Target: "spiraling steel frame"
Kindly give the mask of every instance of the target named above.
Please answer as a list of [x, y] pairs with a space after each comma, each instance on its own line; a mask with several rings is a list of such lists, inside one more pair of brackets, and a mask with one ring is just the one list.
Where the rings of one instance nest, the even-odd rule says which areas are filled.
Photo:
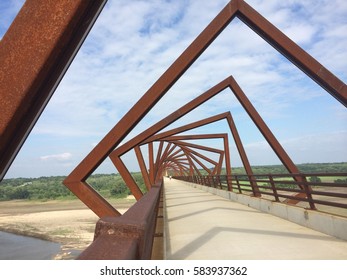
[[[297, 168], [231, 75], [208, 91], [121, 146], [121, 142], [194, 62], [236, 16], [322, 87], [342, 104], [347, 107], [347, 86], [257, 12], [243, 0], [232, 0], [224, 8], [128, 112], [72, 172], [63, 182], [67, 187], [101, 218], [122, 216], [121, 214], [90, 186], [86, 183], [87, 179], [106, 158], [110, 157], [136, 198], [142, 201], [141, 207], [148, 210], [144, 219], [150, 221], [150, 226], [134, 240], [128, 239], [132, 258], [141, 256], [145, 259], [149, 257], [148, 250], [155, 223], [152, 204], [158, 204], [160, 188], [153, 192], [152, 185], [158, 181], [165, 167], [182, 174], [199, 174], [199, 169], [195, 164], [196, 156], [202, 157], [202, 154], [194, 152], [186, 145], [171, 139], [175, 133], [167, 137], [171, 138], [163, 153], [165, 139], [159, 131], [191, 111], [223, 90], [229, 87], [279, 158], [298, 183], [308, 201], [312, 201], [311, 190], [306, 181], [302, 181]], [[42, 0], [28, 0], [1, 41], [0, 48], [0, 103], [3, 108], [0, 124], [0, 180], [1, 180], [48, 102], [79, 48], [105, 4], [106, 0], [95, 1], [69, 0], [46, 1]], [[153, 198], [142, 200], [143, 196], [120, 157], [131, 149], [135, 151], [147, 187]], [[255, 181], [242, 143], [230, 113], [222, 117], [227, 119], [233, 137], [251, 183]], [[148, 144], [149, 154], [149, 173], [147, 171], [140, 146]], [[225, 157], [228, 174], [230, 165], [228, 146], [223, 151]], [[154, 160], [153, 142], [160, 140], [156, 160]], [[109, 242], [109, 235], [103, 235], [101, 243], [105, 245]], [[221, 160], [215, 166], [216, 174], [221, 170]], [[251, 187], [258, 194], [256, 184]], [[189, 129], [202, 121], [185, 128]], [[135, 213], [142, 213], [137, 207]], [[111, 222], [108, 226], [113, 227], [115, 223]], [[107, 227], [101, 226], [101, 232]], [[313, 201], [310, 208], [314, 209]], [[138, 251], [139, 243], [142, 250]]]

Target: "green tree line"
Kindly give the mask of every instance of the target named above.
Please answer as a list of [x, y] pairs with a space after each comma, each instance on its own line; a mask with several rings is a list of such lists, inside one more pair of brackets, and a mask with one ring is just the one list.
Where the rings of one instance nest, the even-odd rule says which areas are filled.
[[[28, 199], [35, 200], [68, 199], [73, 199], [77, 197], [66, 187], [62, 183], [65, 178], [64, 176], [50, 176], [52, 177], [28, 178], [3, 179], [0, 183], [0, 200]], [[96, 174], [89, 177], [87, 181], [93, 188], [106, 198], [122, 198], [131, 194], [120, 174]], [[306, 173], [333, 172], [347, 172], [347, 162], [345, 163], [327, 163], [301, 164], [297, 165], [300, 171]], [[254, 166], [252, 167], [254, 174], [283, 173], [288, 173], [288, 172], [283, 165], [271, 165], [267, 166]], [[147, 192], [142, 176], [140, 172], [135, 172], [131, 174], [143, 193]], [[232, 169], [233, 174], [245, 174], [244, 168], [238, 167]], [[342, 184], [341, 180], [347, 180], [345, 179], [338, 179]], [[313, 180], [317, 178], [312, 178]]]
[[[53, 177], [27, 178], [4, 179], [0, 184], [0, 201], [20, 199], [41, 200], [64, 199], [73, 199], [77, 197], [62, 183], [65, 178], [64, 176], [51, 176]], [[96, 174], [89, 177], [87, 183], [91, 185], [96, 191], [106, 198], [122, 198], [131, 194], [120, 174]], [[143, 193], [146, 193], [146, 188], [140, 172], [131, 174]]]

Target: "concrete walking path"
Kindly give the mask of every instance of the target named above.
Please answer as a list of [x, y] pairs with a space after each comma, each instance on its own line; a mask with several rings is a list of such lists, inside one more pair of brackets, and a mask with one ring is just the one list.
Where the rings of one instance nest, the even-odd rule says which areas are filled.
[[204, 260], [281, 260], [285, 259], [292, 260], [302, 260], [306, 259], [313, 260], [321, 259], [326, 260], [334, 260], [338, 259], [347, 260], [347, 242], [265, 213], [259, 211], [246, 206], [203, 191], [189, 186], [177, 180], [166, 179], [164, 188], [165, 214], [165, 236], [166, 240], [165, 253], [165, 259], [183, 260], [187, 259]]

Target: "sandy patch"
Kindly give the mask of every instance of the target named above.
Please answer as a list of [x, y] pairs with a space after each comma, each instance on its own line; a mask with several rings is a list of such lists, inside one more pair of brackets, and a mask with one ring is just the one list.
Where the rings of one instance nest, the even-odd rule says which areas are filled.
[[[95, 226], [98, 219], [97, 215], [78, 201], [53, 201], [40, 203], [34, 202], [10, 201], [12, 202], [0, 202], [0, 230], [43, 239], [61, 243], [61, 253], [56, 257], [57, 259], [68, 258], [72, 251], [83, 250], [93, 241]], [[121, 206], [116, 209], [123, 214], [132, 204], [134, 200], [125, 200], [116, 202]]]

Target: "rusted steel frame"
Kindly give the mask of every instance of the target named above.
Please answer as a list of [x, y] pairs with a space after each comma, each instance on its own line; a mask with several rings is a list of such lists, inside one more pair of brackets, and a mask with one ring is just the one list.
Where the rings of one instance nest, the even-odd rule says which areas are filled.
[[212, 188], [214, 188], [212, 176], [210, 175], [205, 176], [207, 177], [208, 186]]
[[178, 150], [177, 150], [171, 154], [170, 154], [165, 158], [168, 159], [174, 160], [179, 159], [186, 156], [185, 155], [182, 150], [181, 147], [175, 146], [178, 147]]
[[185, 151], [189, 153], [189, 155], [194, 155], [211, 163], [214, 165], [213, 171], [210, 170], [210, 168], [207, 169], [212, 173], [209, 174], [214, 175], [218, 163], [209, 159], [209, 158], [198, 152], [190, 149], [186, 147], [182, 147]]
[[196, 173], [201, 176], [200, 170], [197, 167], [193, 160], [189, 157], [187, 157], [187, 158], [189, 162], [190, 170], [190, 174], [194, 174], [194, 169]]
[[181, 165], [177, 165], [178, 169], [179, 174], [178, 172], [178, 174], [181, 176], [185, 176], [187, 174], [189, 173], [185, 173], [185, 169], [186, 170], [188, 169], [186, 167]]
[[189, 167], [190, 169], [190, 165], [188, 159], [186, 160], [188, 161], [175, 161], [174, 163], [177, 165], [179, 165], [183, 167], [188, 169]]
[[[149, 141], [153, 141], [167, 137], [198, 127], [217, 121], [224, 119], [227, 119], [228, 122], [228, 118], [227, 118], [230, 114], [230, 112], [226, 112], [221, 114], [211, 117], [179, 127], [153, 136], [146, 140], [145, 142]], [[229, 148], [228, 144], [224, 141], [224, 149], [227, 151], [225, 157], [226, 165], [226, 169], [227, 175], [231, 175], [231, 168], [230, 159]], [[238, 135], [237, 132], [236, 127], [231, 125], [229, 122], [229, 127], [232, 129], [235, 127], [235, 131], [232, 131], [233, 135], [233, 136]], [[247, 159], [242, 162], [247, 163], [248, 161], [246, 153], [242, 153], [244, 154], [240, 154], [241, 158], [245, 158]], [[240, 145], [242, 146], [242, 144], [239, 140], [236, 144], [236, 145]], [[243, 146], [239, 150], [243, 150]], [[247, 170], [251, 169], [250, 166], [247, 169]]]
[[187, 147], [189, 147], [204, 150], [215, 153], [223, 154], [225, 152], [222, 150], [210, 147], [200, 145], [187, 142], [185, 142], [177, 140], [178, 141], [173, 141], [168, 143], [173, 143], [186, 146]]
[[[230, 111], [226, 113], [220, 114], [215, 116], [198, 121], [187, 125], [158, 134], [151, 137], [145, 141], [143, 142], [145, 143], [150, 140], [150, 141], [154, 141], [159, 140], [163, 138], [172, 136], [172, 135], [186, 131], [209, 123], [221, 120], [227, 117], [227, 115], [230, 115]], [[226, 165], [227, 173], [231, 174], [230, 173], [231, 168], [230, 165], [230, 160], [229, 151], [227, 155], [226, 158]], [[224, 141], [224, 144], [225, 150], [230, 151], [228, 146]]]
[[[230, 6], [226, 6], [220, 13], [205, 29], [168, 69], [153, 85], [106, 136], [92, 151], [75, 169], [67, 179], [68, 183], [70, 178], [78, 178], [78, 180], [84, 180], [96, 169], [97, 165], [103, 161], [130, 131], [146, 114], [160, 99], [194, 62], [200, 55], [213, 41], [232, 19], [229, 15], [231, 11]], [[91, 169], [89, 167], [88, 161], [94, 163]], [[119, 156], [125, 153], [117, 151]], [[138, 118], [133, 119], [133, 116], [138, 116]], [[113, 139], [113, 141], [108, 141], [108, 139]], [[136, 137], [132, 139], [135, 141]], [[99, 159], [96, 161], [92, 159]]]
[[218, 181], [220, 189], [223, 189], [223, 184], [226, 183], [224, 184], [228, 183], [226, 181], [226, 175], [218, 175]]
[[217, 185], [216, 180], [217, 178], [213, 175], [211, 176], [213, 188], [216, 188]]
[[[233, 122], [231, 116], [230, 112], [226, 112], [221, 114], [211, 117], [186, 125], [161, 133], [154, 135], [143, 142], [145, 143], [149, 141], [153, 141], [167, 137], [198, 127], [217, 121], [224, 119], [226, 119], [228, 123], [237, 146], [239, 153], [240, 151], [240, 156], [245, 167], [245, 169], [249, 171], [249, 174], [252, 174], [250, 165], [246, 154], [243, 148], [243, 146], [237, 131], [236, 127]], [[226, 163], [226, 171], [227, 175], [231, 175], [231, 171], [230, 156], [228, 144], [224, 143], [225, 150], [227, 151], [225, 159]], [[228, 79], [224, 80], [227, 81]]]
[[[111, 152], [124, 138], [131, 130], [146, 114], [160, 99], [194, 62], [200, 55], [214, 40], [230, 22], [236, 15], [240, 1], [235, 0], [229, 3], [193, 42], [169, 68], [132, 108], [106, 136], [92, 151], [75, 169], [68, 177], [65, 182], [68, 187], [69, 182], [84, 181]], [[244, 11], [242, 19], [246, 18]]]
[[185, 151], [189, 157], [197, 163], [209, 174], [211, 174], [211, 170], [207, 167], [194, 155], [188, 151], [186, 150], [187, 149], [182, 147], [183, 151], [184, 149]]
[[[173, 136], [165, 138], [164, 137], [165, 141], [172, 141], [172, 143], [174, 143], [178, 145], [180, 143], [186, 146], [192, 146], [196, 148], [198, 148], [211, 152], [215, 152], [220, 154], [221, 150], [218, 150], [211, 148], [204, 146], [187, 143], [187, 145], [183, 144], [187, 142], [176, 141], [176, 139], [185, 139], [186, 137], [184, 136], [187, 136], [187, 139], [192, 139], [190, 138], [199, 139], [203, 139], [218, 138], [217, 135], [221, 136], [223, 136], [219, 138], [223, 138], [224, 142], [227, 141], [227, 134], [204, 134], [202, 135], [189, 135], [177, 136]], [[199, 153], [199, 155], [198, 156], [211, 163], [216, 166], [216, 169], [218, 167], [218, 163], [203, 155]], [[192, 153], [196, 153], [196, 152], [190, 149], [188, 150]]]
[[345, 83], [340, 80], [333, 74], [306, 52], [284, 34], [249, 5], [245, 2], [241, 0], [238, 0], [238, 6], [237, 17], [247, 25], [260, 36], [294, 64], [313, 80], [317, 83], [345, 106], [347, 107], [347, 87]]
[[[167, 158], [168, 157], [173, 157], [177, 155], [179, 153], [183, 151], [178, 147], [175, 145], [173, 145], [168, 152]], [[175, 151], [175, 150], [177, 147], [178, 149]]]
[[[180, 114], [181, 117], [185, 114], [195, 106], [197, 101], [202, 102], [204, 102], [225, 88], [225, 83], [227, 79], [226, 80], [217, 85], [194, 100], [181, 108], [172, 114], [163, 120], [159, 122], [150, 129], [148, 129], [141, 134], [145, 134], [152, 130], [153, 127], [156, 127], [156, 130], [161, 130], [162, 128], [161, 126], [157, 127], [161, 122], [167, 125], [168, 120], [169, 121], [173, 121], [171, 117], [170, 116]], [[110, 157], [112, 161], [112, 157], [117, 157], [116, 152], [118, 149], [114, 151], [113, 151], [110, 156]], [[153, 184], [154, 182], [154, 176], [155, 175], [150, 172], [150, 179]], [[228, 161], [226, 164], [227, 170], [228, 170], [232, 169], [228, 166]], [[230, 156], [226, 156], [226, 162], [229, 157]], [[150, 161], [150, 162], [154, 162], [151, 159], [150, 157]], [[124, 145], [128, 145], [131, 140], [129, 142]], [[230, 148], [226, 147], [227, 151]], [[153, 153], [149, 152], [150, 156]], [[149, 170], [153, 169], [155, 168], [149, 168], [151, 169]], [[148, 142], [148, 143], [152, 143], [153, 141], [152, 142]], [[230, 165], [230, 161], [229, 159], [229, 163]], [[132, 187], [135, 188], [135, 186]]]
[[[162, 172], [166, 169], [169, 169], [175, 167], [175, 170], [183, 169], [184, 170], [188, 170], [188, 167], [183, 166], [185, 165], [184, 163], [176, 162], [164, 162], [164, 164], [162, 164], [160, 168], [160, 172]], [[159, 178], [160, 180], [160, 177]]]
[[208, 172], [211, 172], [208, 168], [201, 163], [197, 158], [188, 151], [184, 149], [183, 150], [186, 155], [189, 162], [190, 167], [193, 167], [198, 174], [201, 174], [198, 167], [196, 166], [195, 162], [197, 163], [204, 169]]
[[[120, 143], [128, 134], [142, 119], [150, 110], [186, 71], [197, 59], [231, 21], [235, 15], [237, 5], [227, 5], [210, 23], [175, 61], [148, 90], [139, 100], [97, 145], [77, 167], [73, 171], [66, 180], [67, 183], [71, 181], [80, 180], [85, 180], [97, 167]], [[122, 152], [118, 152], [119, 157], [127, 151], [127, 146], [122, 145]], [[141, 142], [134, 139], [129, 150]], [[155, 132], [148, 134], [154, 134]]]
[[[227, 175], [231, 175], [231, 166], [230, 155], [229, 148], [228, 137], [226, 136], [224, 136], [223, 139], [225, 155], [226, 167], [226, 173]], [[229, 189], [227, 190], [232, 191], [232, 184]]]
[[144, 131], [127, 142], [110, 153], [110, 157], [117, 156], [119, 157], [130, 150], [136, 145], [150, 143], [156, 140], [159, 140], [160, 138], [151, 139], [150, 137], [155, 135], [158, 132], [179, 119], [214, 96], [228, 87], [228, 79], [226, 79], [211, 88], [193, 100], [189, 102], [183, 106]]
[[187, 165], [189, 164], [188, 161], [187, 157], [184, 151], [182, 151], [182, 155], [180, 155], [176, 157], [170, 157], [164, 160], [164, 162], [173, 162], [177, 164], [182, 164]]
[[177, 167], [176, 171], [175, 176], [184, 176], [185, 174], [185, 168], [179, 165], [177, 165]]
[[[186, 158], [187, 161], [188, 159], [188, 164], [191, 168], [192, 165], [196, 170], [198, 170], [194, 163], [187, 154], [183, 151], [184, 154], [183, 154]], [[178, 160], [177, 162], [177, 159], [173, 159], [172, 157], [167, 157], [169, 158], [165, 159], [165, 161], [169, 161], [173, 162], [177, 164]]]
[[[347, 209], [347, 204], [340, 203], [336, 202], [328, 201], [313, 199], [312, 198], [312, 202], [316, 204], [319, 204], [331, 206], [340, 208], [344, 208]], [[305, 197], [297, 197], [293, 198], [292, 196], [282, 194], [278, 194], [278, 196], [283, 198], [290, 199], [294, 200], [294, 199], [298, 201], [307, 202], [309, 203], [309, 200]], [[268, 194], [271, 195], [272, 193], [265, 192], [261, 192], [264, 194]], [[276, 189], [279, 190], [279, 188]], [[314, 208], [313, 210], [315, 210]]]
[[[166, 165], [164, 165], [164, 159], [168, 157], [169, 153], [169, 151], [172, 145], [171, 143], [167, 143], [167, 144], [164, 151], [161, 155], [158, 161], [158, 158], [156, 163], [157, 163], [160, 170], [160, 172], [164, 172]], [[158, 172], [157, 174], [156, 179], [156, 181], [159, 174]]]
[[[189, 124], [160, 133], [158, 133], [148, 138], [141, 143], [146, 143], [154, 141], [168, 137], [187, 131], [196, 128], [212, 123], [218, 121], [225, 119], [230, 112], [225, 112], [220, 114], [200, 120]], [[225, 89], [228, 85], [227, 83], [223, 83], [227, 86], [223, 88]]]
[[136, 200], [139, 200], [143, 195], [142, 191], [141, 191], [136, 182], [121, 159], [122, 158], [115, 157], [111, 159], [112, 161], [119, 173], [121, 175], [127, 186], [129, 188], [131, 192], [134, 196]]
[[[186, 143], [182, 141], [176, 141], [175, 144], [179, 146], [183, 149], [183, 147], [191, 153], [196, 155], [205, 160], [211, 163], [216, 166], [217, 166], [218, 162], [217, 162], [202, 154], [187, 147], [189, 146], [184, 144]], [[212, 152], [209, 148], [209, 147], [198, 145], [202, 147], [201, 150], [203, 150], [207, 151]], [[216, 152], [216, 153], [221, 154], [220, 152]]]
[[[222, 150], [217, 149], [209, 147], [198, 145], [186, 142], [179, 141], [175, 141], [174, 143], [183, 145], [187, 147], [195, 148], [209, 151], [210, 152], [218, 153], [219, 155], [219, 161], [220, 162], [216, 163], [215, 173], [220, 175], [222, 166], [224, 155], [224, 151]], [[214, 173], [213, 175], [215, 175]]]
[[[181, 148], [179, 149], [181, 150], [178, 150], [174, 153], [173, 154], [168, 156], [166, 159], [167, 160], [169, 160], [174, 161], [183, 158], [181, 157], [185, 157], [185, 155]], [[179, 154], [180, 153], [182, 154]]]
[[[149, 89], [140, 99], [125, 115], [109, 132], [66, 178], [63, 183], [70, 189], [79, 182], [85, 181], [96, 169], [111, 153], [129, 133], [142, 119], [172, 86], [185, 72], [231, 21], [235, 14], [236, 9], [236, 5], [227, 5], [211, 22], [201, 33]], [[99, 217], [104, 215], [110, 205], [104, 205], [100, 203], [91, 207], [99, 209], [93, 212], [98, 212]], [[89, 199], [83, 195], [86, 186], [81, 186], [81, 190], [78, 190], [80, 201], [85, 202]], [[144, 137], [140, 142], [135, 139], [130, 149], [137, 145], [147, 137]], [[101, 195], [94, 196], [94, 201], [101, 201]], [[151, 131], [149, 137], [157, 132]], [[122, 155], [117, 152], [117, 156]]]
[[273, 192], [274, 198], [275, 196], [275, 201], [278, 202], [279, 202], [278, 194], [276, 188], [273, 178], [273, 177], [270, 173], [269, 178], [270, 184]]
[[27, 0], [0, 42], [0, 101], [1, 107], [0, 130], [0, 181], [1, 181], [54, 92], [105, 4], [107, 0], [95, 1], [78, 0], [74, 1], [66, 0], [49, 1], [41, 0]]
[[163, 147], [163, 143], [165, 142], [161, 141], [159, 143], [159, 148], [158, 148], [156, 160], [154, 166], [154, 174], [155, 182], [158, 175], [158, 171], [160, 159]]
[[243, 193], [242, 192], [239, 180], [237, 175], [234, 175], [236, 182], [239, 192], [239, 193]]
[[312, 196], [312, 188], [308, 185], [307, 184], [306, 176], [304, 175], [301, 176], [302, 180], [300, 181], [304, 182], [304, 188], [309, 205], [311, 210], [316, 210], [316, 209]]
[[222, 166], [224, 158], [224, 156], [225, 152], [223, 151], [220, 156], [219, 161], [217, 167], [216, 174], [220, 175], [222, 170]]
[[[238, 151], [242, 162], [247, 174], [250, 176], [250, 179], [253, 179], [253, 171], [250, 164], [246, 153], [237, 129], [231, 114], [228, 114], [226, 118], [228, 124], [231, 131]], [[252, 181], [251, 182], [251, 186], [253, 191], [253, 195], [256, 196], [260, 197], [261, 196], [259, 193], [259, 189], [256, 183]], [[229, 174], [226, 175], [231, 175], [231, 171]], [[228, 189], [231, 190], [233, 189]]]
[[[283, 203], [279, 199], [279, 197], [296, 200], [309, 203], [311, 202], [308, 198], [300, 197], [293, 198], [292, 196], [283, 194], [279, 194], [277, 191], [281, 190], [286, 191], [295, 192], [297, 191], [285, 188], [280, 188], [275, 186], [275, 183], [280, 183], [285, 181], [274, 181], [272, 177], [278, 176], [278, 174], [255, 174], [254, 177], [269, 177], [268, 181], [265, 179], [257, 180], [260, 182], [265, 183], [263, 182], [269, 183], [270, 181], [271, 187], [263, 187], [263, 188], [274, 191], [272, 192], [261, 191], [262, 194], [275, 196], [276, 201]], [[322, 200], [312, 199], [312, 204], [319, 204], [331, 206], [341, 208], [347, 209], [347, 204]], [[342, 193], [329, 193], [312, 191], [311, 194], [323, 195], [332, 196], [340, 198], [346, 198], [347, 195]], [[200, 184], [206, 184], [206, 179], [207, 181], [208, 176], [203, 176], [202, 175], [200, 179], [199, 176], [195, 176], [194, 181]], [[242, 193], [241, 186], [238, 176], [245, 177], [247, 175], [233, 175], [238, 184], [239, 188], [239, 192]], [[181, 180], [189, 181], [190, 177], [188, 176], [178, 178]], [[283, 174], [283, 176], [292, 177], [292, 174]], [[306, 177], [306, 174], [296, 174], [296, 176], [302, 175]], [[330, 176], [330, 173], [324, 173], [325, 176]], [[300, 190], [300, 192], [305, 192], [305, 190]], [[296, 183], [295, 181], [288, 183]], [[315, 208], [312, 209], [315, 210]], [[338, 185], [340, 184], [335, 184]], [[342, 186], [337, 186], [340, 187]]]
[[172, 157], [170, 156], [162, 161], [164, 162], [162, 163], [168, 162], [172, 162], [176, 164], [183, 164], [187, 165], [190, 164], [186, 161], [188, 160], [184, 151], [179, 151], [183, 153], [182, 154]]
[[172, 143], [167, 143], [166, 147], [164, 151], [161, 156], [159, 165], [160, 165], [164, 162], [164, 158], [165, 159], [168, 157], [170, 149], [172, 145]]
[[[172, 143], [174, 143], [180, 146], [195, 148], [201, 150], [203, 150], [214, 153], [219, 153], [219, 159], [221, 155], [224, 154], [224, 151], [212, 148], [206, 146], [198, 145], [186, 142], [180, 141], [175, 141]], [[218, 166], [218, 162], [215, 161], [205, 156], [201, 157], [203, 158], [207, 161], [208, 161], [214, 165]], [[191, 151], [193, 151], [192, 149]]]
[[227, 134], [223, 133], [216, 133], [212, 134], [208, 134], [208, 136], [200, 135], [201, 134], [185, 135], [180, 135], [163, 138], [161, 139], [167, 141], [185, 140], [189, 140], [206, 139], [213, 139], [222, 138]]
[[[120, 157], [111, 158], [112, 161], [128, 187], [134, 196], [138, 200], [143, 195], [139, 187], [133, 178], [131, 174], [124, 164]], [[155, 182], [154, 181], [153, 173], [151, 173], [151, 170], [154, 169], [153, 156], [153, 143], [148, 145], [149, 153], [149, 164], [150, 168], [149, 172], [147, 172], [146, 166], [144, 162], [141, 150], [137, 145], [135, 148], [135, 153], [137, 157], [141, 172], [143, 176], [146, 187], [148, 190]], [[151, 167], [151, 159], [152, 161], [152, 168]], [[151, 174], [153, 178], [151, 179]]]
[[178, 147], [174, 145], [168, 149], [167, 154], [169, 155]]
[[164, 163], [167, 165], [168, 169], [172, 169], [178, 171], [178, 166], [172, 162], [166, 162], [168, 163]]
[[[163, 140], [168, 141], [175, 141], [175, 143], [179, 140], [201, 139], [221, 138], [223, 138], [224, 144], [224, 148], [227, 152], [229, 155], [228, 138], [227, 134], [204, 134], [202, 135], [188, 135], [172, 136], [164, 138], [162, 138]], [[229, 162], [226, 162], [226, 168], [230, 170], [231, 169], [229, 164], [230, 164], [230, 159]], [[210, 162], [210, 160], [203, 156], [204, 159]], [[218, 164], [215, 162], [213, 162], [214, 165], [215, 163], [216, 169]]]
[[136, 155], [140, 168], [147, 190], [149, 190], [152, 186], [150, 181], [148, 172], [143, 156], [142, 152], [139, 146], [135, 146], [134, 149]]
[[[96, 215], [100, 217], [107, 216], [114, 216], [116, 217], [121, 215], [122, 214], [118, 211], [110, 204], [97, 192], [86, 182], [74, 182], [70, 184], [70, 189], [76, 196], [80, 198], [82, 197], [84, 202]], [[102, 207], [99, 206], [102, 205]]]
[[164, 163], [168, 162], [172, 162], [178, 165], [178, 164], [185, 165], [189, 166], [189, 163], [187, 158], [183, 158], [185, 159], [170, 160], [164, 160], [163, 164]]
[[[136, 182], [127, 168], [120, 157], [110, 157], [112, 161], [119, 173], [121, 175], [127, 186], [136, 199], [137, 201], [141, 198], [143, 194]], [[149, 180], [149, 186], [156, 184], [154, 175], [155, 173], [155, 169], [153, 153], [153, 144], [152, 142], [148, 143], [149, 161], [149, 173], [145, 172], [150, 176], [148, 176]], [[148, 183], [147, 181], [146, 185], [146, 187]], [[140, 160], [139, 163], [140, 165]], [[143, 165], [142, 168], [144, 167]]]
[[[299, 173], [298, 169], [276, 138], [261, 117], [247, 97], [237, 83], [234, 78], [230, 76], [229, 79], [230, 84], [230, 88], [233, 92], [254, 123], [258, 128], [262, 134], [273, 150], [287, 169], [291, 173]], [[299, 182], [301, 181], [301, 177], [296, 175], [295, 179]]]
[[189, 173], [190, 176], [194, 176], [195, 172], [194, 174], [194, 166], [190, 164], [189, 167], [190, 172]]
[[[153, 146], [153, 142], [149, 142], [151, 143], [148, 143], [148, 147], [149, 161], [149, 175], [150, 181], [153, 186], [154, 183], [154, 171], [155, 173], [154, 166], [154, 156], [153, 151], [154, 153]], [[116, 157], [110, 157], [111, 159]]]
[[[179, 147], [175, 145], [175, 148], [179, 148], [178, 150], [170, 154], [170, 151], [167, 153], [161, 158], [159, 163], [161, 164], [168, 161], [182, 161], [186, 160], [186, 156], [183, 150]], [[173, 143], [169, 143], [170, 146]], [[180, 153], [182, 154], [179, 154]]]
[[173, 162], [174, 164], [183, 166], [184, 165], [188, 165], [190, 164], [184, 161], [188, 159], [182, 159], [176, 158], [178, 159], [173, 159], [169, 157], [170, 158], [167, 158], [161, 159], [157, 173], [156, 178], [156, 180], [160, 180], [161, 179], [161, 175], [164, 171], [167, 166], [168, 161], [169, 162]]
[[[178, 147], [175, 145], [173, 145], [168, 151], [166, 156], [165, 159], [169, 159], [173, 158], [177, 155], [179, 155], [177, 154], [183, 151]], [[175, 152], [173, 151], [177, 148], [178, 148]], [[181, 155], [177, 156], [180, 157], [181, 157]], [[171, 142], [170, 144], [172, 144]]]
[[90, 246], [79, 255], [78, 260], [85, 260], [114, 259], [150, 259], [151, 255], [159, 203], [162, 189], [162, 182], [152, 187], [146, 195], [145, 195], [125, 213], [120, 217], [105, 217], [99, 220], [96, 225], [94, 241]]

